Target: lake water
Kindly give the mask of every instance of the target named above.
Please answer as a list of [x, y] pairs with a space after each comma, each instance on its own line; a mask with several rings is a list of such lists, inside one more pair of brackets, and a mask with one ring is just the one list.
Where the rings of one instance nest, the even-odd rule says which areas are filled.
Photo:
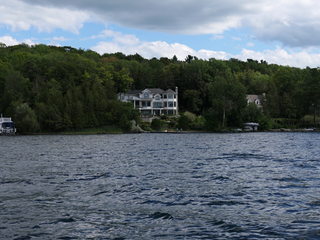
[[28, 136], [0, 137], [0, 239], [177, 239], [320, 239], [320, 133], [245, 133], [243, 134], [143, 134], [68, 136]]

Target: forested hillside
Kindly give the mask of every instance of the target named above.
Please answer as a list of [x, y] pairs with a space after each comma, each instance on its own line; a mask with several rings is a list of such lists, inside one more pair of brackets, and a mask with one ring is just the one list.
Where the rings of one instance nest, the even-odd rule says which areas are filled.
[[[234, 59], [226, 61], [213, 59], [207, 60], [201, 60], [189, 55], [184, 61], [178, 61], [176, 57], [145, 60], [139, 55], [125, 55], [121, 53], [100, 55], [90, 50], [75, 49], [70, 47], [60, 47], [41, 45], [30, 46], [26, 45], [20, 45], [8, 47], [2, 44], [0, 48], [0, 114], [13, 117], [18, 127], [27, 132], [51, 132], [99, 127], [114, 125], [126, 131], [130, 128], [130, 120], [134, 119], [139, 122], [139, 115], [130, 105], [117, 101], [116, 94], [130, 89], [161, 88], [165, 89], [179, 87], [179, 104], [180, 112], [187, 112], [183, 117], [190, 119], [190, 115], [201, 117], [201, 128], [211, 130], [240, 126], [245, 121], [259, 121], [264, 128], [274, 127], [289, 124], [296, 126], [315, 124], [318, 120], [317, 116], [320, 102], [320, 70], [310, 68], [302, 69], [269, 64], [263, 61], [258, 62], [249, 59], [245, 62]], [[262, 94], [266, 93], [263, 112], [254, 106], [246, 104], [245, 94]]]

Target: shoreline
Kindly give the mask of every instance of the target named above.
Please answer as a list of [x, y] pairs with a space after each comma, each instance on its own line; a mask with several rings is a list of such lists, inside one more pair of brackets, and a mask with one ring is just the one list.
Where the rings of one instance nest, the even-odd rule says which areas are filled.
[[230, 134], [235, 133], [239, 134], [244, 133], [284, 133], [292, 132], [311, 133], [319, 133], [320, 129], [297, 129], [281, 128], [279, 129], [272, 129], [260, 131], [236, 131], [228, 130], [222, 131], [224, 130], [218, 131], [198, 131], [194, 130], [178, 131], [154, 131], [134, 132], [112, 131], [99, 131], [101, 130], [93, 131], [75, 131], [53, 132], [49, 132], [29, 133], [18, 133], [12, 136], [30, 136], [53, 135], [107, 135], [130, 134], [196, 134], [200, 133], [207, 134]]

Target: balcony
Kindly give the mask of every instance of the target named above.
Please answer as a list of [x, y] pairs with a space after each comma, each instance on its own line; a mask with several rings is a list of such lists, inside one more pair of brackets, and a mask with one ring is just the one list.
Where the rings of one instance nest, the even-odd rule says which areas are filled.
[[150, 106], [137, 106], [138, 109], [154, 109]]

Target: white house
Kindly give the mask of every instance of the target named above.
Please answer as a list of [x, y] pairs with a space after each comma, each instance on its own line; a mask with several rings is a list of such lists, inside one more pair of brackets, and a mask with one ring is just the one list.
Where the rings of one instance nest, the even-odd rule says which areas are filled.
[[178, 88], [176, 87], [174, 92], [172, 89], [164, 90], [157, 88], [149, 88], [142, 90], [133, 90], [126, 93], [119, 93], [118, 96], [119, 100], [125, 102], [132, 102], [134, 108], [139, 110], [142, 116], [150, 117], [154, 116], [167, 115], [178, 115]]
[[255, 104], [258, 108], [262, 108], [263, 106], [263, 104], [265, 100], [265, 94], [261, 95], [260, 95], [248, 94], [250, 95], [246, 95], [247, 104]]

